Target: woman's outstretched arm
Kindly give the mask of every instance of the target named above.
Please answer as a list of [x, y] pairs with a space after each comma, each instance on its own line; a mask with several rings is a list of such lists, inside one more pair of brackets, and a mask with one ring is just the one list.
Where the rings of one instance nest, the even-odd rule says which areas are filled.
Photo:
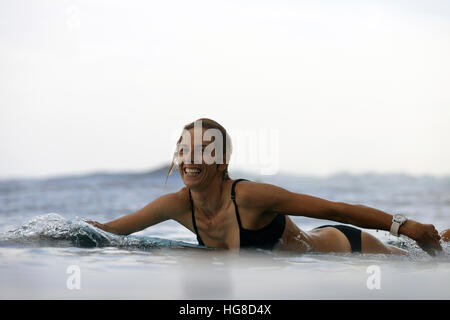
[[[295, 193], [279, 187], [270, 184], [250, 182], [244, 181], [237, 186], [238, 189], [237, 194], [238, 206], [240, 198], [242, 205], [256, 204], [261, 207], [262, 212], [267, 211], [279, 212], [284, 214], [291, 215], [304, 216], [313, 218], [330, 220], [347, 224], [351, 224], [363, 228], [384, 230], [389, 231], [391, 227], [393, 216], [383, 211], [365, 206], [331, 201], [303, 194]], [[431, 224], [423, 224], [413, 220], [409, 220], [399, 228], [399, 233], [404, 235], [416, 241], [421, 248], [431, 254], [434, 254], [436, 250], [442, 250], [440, 243], [439, 244], [440, 237], [435, 227]]]
[[167, 220], [176, 218], [184, 209], [184, 203], [180, 192], [164, 195], [147, 204], [145, 207], [133, 213], [124, 216], [104, 224], [94, 221], [85, 221], [95, 226], [108, 232], [120, 235], [127, 235], [142, 230], [151, 226]]

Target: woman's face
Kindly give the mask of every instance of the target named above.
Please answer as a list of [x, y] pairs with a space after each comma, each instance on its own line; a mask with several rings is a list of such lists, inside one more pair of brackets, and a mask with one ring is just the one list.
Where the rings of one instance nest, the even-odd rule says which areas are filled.
[[208, 185], [210, 181], [218, 176], [221, 178], [222, 172], [226, 166], [222, 164], [218, 166], [214, 158], [215, 156], [215, 143], [210, 140], [204, 140], [204, 135], [205, 129], [202, 129], [201, 138], [198, 134], [198, 142], [194, 137], [194, 129], [183, 132], [182, 139], [178, 147], [177, 154], [177, 161], [180, 173], [184, 183], [188, 187], [196, 187], [202, 185]]

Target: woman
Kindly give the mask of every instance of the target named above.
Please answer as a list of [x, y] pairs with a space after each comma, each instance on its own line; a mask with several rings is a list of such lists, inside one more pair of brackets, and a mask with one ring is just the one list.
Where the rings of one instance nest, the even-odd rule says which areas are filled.
[[295, 193], [270, 184], [247, 181], [243, 179], [233, 180], [229, 177], [227, 169], [231, 153], [231, 140], [225, 129], [213, 120], [202, 118], [185, 126], [182, 135], [177, 143], [177, 151], [170, 167], [167, 178], [171, 172], [176, 160], [180, 174], [185, 186], [177, 192], [164, 195], [156, 199], [138, 211], [104, 224], [88, 221], [95, 226], [112, 233], [122, 235], [128, 235], [169, 219], [175, 220], [196, 234], [199, 244], [212, 248], [237, 249], [244, 247], [254, 247], [283, 250], [347, 253], [352, 252], [394, 254], [407, 254], [404, 250], [384, 244], [373, 236], [354, 227], [340, 225], [330, 226], [323, 226], [307, 232], [302, 230], [290, 220], [289, 215], [331, 220], [364, 228], [384, 230], [393, 230], [416, 241], [419, 246], [430, 254], [442, 250], [440, 243], [441, 238], [434, 226], [399, 217], [398, 221], [393, 221], [393, 216], [382, 211], [364, 206], [330, 201], [307, 195]]

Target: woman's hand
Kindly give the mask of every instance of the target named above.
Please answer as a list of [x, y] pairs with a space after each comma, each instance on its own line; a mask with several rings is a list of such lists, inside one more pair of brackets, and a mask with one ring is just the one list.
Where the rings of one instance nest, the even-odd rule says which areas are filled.
[[441, 240], [445, 242], [450, 242], [450, 229], [445, 229], [447, 230], [442, 231], [440, 235], [441, 236]]
[[102, 224], [96, 221], [86, 220], [84, 221], [87, 223], [93, 225], [93, 226], [108, 232], [115, 234], [119, 234], [116, 230], [109, 226], [105, 224]]
[[417, 242], [418, 246], [431, 255], [435, 255], [436, 251], [443, 251], [440, 242], [441, 238], [438, 232], [432, 224], [423, 224], [412, 220], [408, 220], [404, 225], [400, 227], [400, 233], [405, 235]]

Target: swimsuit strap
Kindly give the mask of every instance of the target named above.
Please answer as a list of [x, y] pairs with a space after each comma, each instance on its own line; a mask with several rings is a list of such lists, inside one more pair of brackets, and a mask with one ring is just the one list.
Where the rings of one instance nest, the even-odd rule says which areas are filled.
[[189, 198], [191, 207], [192, 215], [192, 221], [194, 229], [194, 230], [196, 234], [199, 245], [204, 245], [204, 244], [198, 232], [197, 226], [196, 224], [194, 210], [194, 206], [192, 198], [190, 189], [188, 189], [189, 193]]
[[246, 179], [238, 179], [233, 182], [231, 190], [231, 198], [234, 204], [235, 208], [235, 212], [238, 224], [240, 229], [242, 229], [242, 226], [240, 217], [238, 209], [235, 198], [236, 198], [236, 194], [235, 189], [236, 184], [241, 181], [249, 181]]

